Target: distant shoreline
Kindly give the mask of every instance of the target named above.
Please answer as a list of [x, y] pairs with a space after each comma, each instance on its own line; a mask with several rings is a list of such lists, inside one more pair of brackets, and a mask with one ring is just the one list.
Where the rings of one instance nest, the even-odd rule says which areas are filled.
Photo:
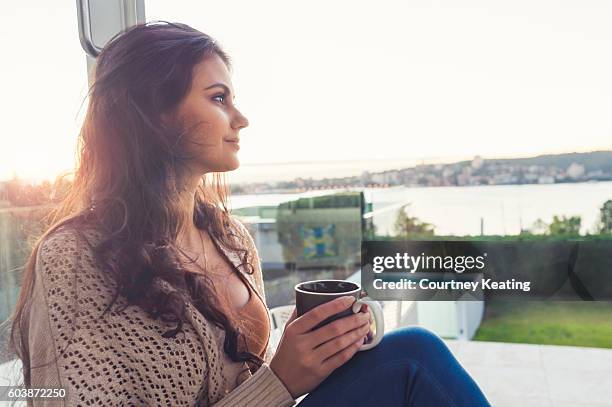
[[[531, 183], [515, 184], [474, 185], [465, 185], [461, 186], [451, 185], [424, 186], [420, 185], [414, 185], [410, 186], [404, 185], [390, 185], [360, 186], [350, 187], [352, 186], [325, 188], [299, 189], [288, 189], [284, 190], [280, 189], [262, 191], [255, 194], [260, 195], [289, 194], [296, 194], [317, 191], [352, 190], [369, 189], [382, 189], [386, 190], [395, 189], [428, 188], [433, 188], [437, 189], [442, 188], [473, 188], [492, 187], [525, 186], [546, 186], [566, 184], [582, 184], [611, 182], [612, 178], [608, 179], [579, 181], [567, 181], [544, 184]], [[232, 193], [231, 196], [245, 196], [254, 195], [253, 193]]]
[[[353, 161], [351, 166], [348, 162], [300, 164], [293, 164], [285, 166], [272, 165], [239, 169], [234, 173], [229, 173], [228, 178], [234, 192], [246, 194], [266, 192], [299, 191], [322, 189], [335, 189], [348, 187], [425, 186], [513, 185], [567, 183], [612, 180], [612, 151], [596, 151], [587, 153], [571, 153], [510, 159], [504, 158], [487, 159], [477, 156], [470, 160], [447, 163], [417, 164], [413, 162], [365, 162]], [[374, 164], [382, 167], [374, 169]]]

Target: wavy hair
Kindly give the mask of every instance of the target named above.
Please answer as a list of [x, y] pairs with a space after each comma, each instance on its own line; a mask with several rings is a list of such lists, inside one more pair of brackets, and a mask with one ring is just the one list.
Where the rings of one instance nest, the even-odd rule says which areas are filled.
[[[180, 258], [181, 250], [175, 243], [181, 227], [185, 221], [179, 195], [180, 181], [186, 173], [188, 157], [185, 147], [188, 133], [180, 124], [168, 124], [165, 115], [172, 114], [191, 87], [194, 66], [209, 57], [217, 54], [231, 70], [230, 59], [213, 38], [184, 24], [158, 22], [137, 25], [114, 37], [103, 50], [97, 59], [94, 78], [88, 92], [89, 99], [86, 114], [79, 134], [78, 161], [71, 189], [51, 215], [51, 225], [36, 242], [25, 266], [20, 293], [12, 318], [11, 347], [22, 361], [25, 385], [30, 387], [30, 361], [27, 336], [28, 300], [33, 289], [36, 257], [42, 241], [61, 226], [68, 226], [77, 231], [92, 227], [102, 232], [103, 238], [93, 249], [96, 260], [118, 285], [115, 295], [105, 314], [121, 294], [129, 304], [136, 304], [153, 316], [176, 322], [176, 328], [164, 333], [163, 337], [173, 337], [180, 332], [185, 321], [186, 301], [191, 301], [207, 320], [225, 331], [224, 350], [233, 361], [245, 361], [253, 373], [264, 363], [258, 355], [237, 349], [239, 341], [246, 343], [244, 334], [237, 329], [214, 300], [214, 288], [206, 273], [193, 273]], [[202, 176], [194, 198], [193, 223], [200, 229], [207, 229], [216, 236], [225, 247], [240, 254], [242, 263], [252, 275], [254, 271], [252, 253], [245, 247], [232, 243], [231, 218], [227, 207], [228, 187], [221, 172]], [[169, 293], [152, 289], [154, 278], [162, 278], [178, 290]]]

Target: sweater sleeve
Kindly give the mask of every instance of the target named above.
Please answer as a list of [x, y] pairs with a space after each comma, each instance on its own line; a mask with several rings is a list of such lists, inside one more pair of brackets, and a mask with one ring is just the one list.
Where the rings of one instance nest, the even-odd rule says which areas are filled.
[[[60, 370], [58, 363], [56, 349], [56, 341], [52, 332], [48, 305], [49, 299], [45, 287], [49, 283], [44, 281], [47, 277], [41, 269], [41, 246], [38, 251], [37, 259], [35, 268], [34, 283], [30, 304], [28, 320], [27, 344], [30, 358], [30, 379], [32, 388], [41, 388], [66, 389], [65, 383], [61, 378]], [[28, 406], [62, 406], [69, 400], [65, 399], [36, 399], [28, 401]]]
[[218, 402], [214, 404], [214, 407], [286, 407], [295, 405], [295, 401], [282, 382], [270, 368], [268, 364], [263, 364], [252, 377], [249, 378], [242, 383]]
[[32, 387], [65, 388], [67, 396], [63, 401], [38, 399], [31, 406], [61, 405], [141, 406], [148, 405], [193, 405], [204, 380], [208, 375], [208, 357], [198, 337], [189, 324], [185, 324], [185, 334], [172, 338], [165, 338], [160, 335], [175, 325], [150, 318], [137, 306], [128, 306], [121, 297], [115, 304], [127, 306], [121, 310], [112, 310], [103, 316], [103, 312], [111, 302], [116, 290], [113, 282], [103, 274], [94, 259], [92, 250], [76, 231], [61, 229], [50, 234], [40, 245], [35, 270], [35, 282], [30, 311], [28, 339], [31, 364]]
[[[199, 390], [209, 391], [212, 387], [201, 387], [202, 378], [216, 377], [209, 368], [210, 349], [203, 346], [197, 333], [189, 324], [184, 324], [185, 334], [175, 338], [162, 338], [161, 334], [175, 325], [151, 319], [135, 306], [130, 306], [120, 311], [112, 311], [102, 318], [101, 314], [115, 293], [115, 286], [104, 277], [94, 262], [91, 248], [72, 230], [60, 230], [47, 237], [40, 245], [35, 270], [34, 290], [32, 294], [28, 327], [28, 345], [30, 354], [32, 387], [66, 388], [67, 397], [63, 400], [34, 400], [32, 406], [95, 405], [115, 406], [124, 405], [189, 405], [208, 406], [206, 402], [197, 404]], [[263, 364], [256, 373], [215, 403], [217, 407], [238, 406], [287, 407], [293, 405], [295, 401], [284, 385], [267, 364]]]
[[28, 345], [30, 356], [31, 387], [36, 388], [44, 387], [65, 389], [67, 395], [63, 400], [55, 399], [35, 399], [28, 404], [35, 406], [75, 405], [80, 403], [94, 401], [99, 404], [112, 405], [115, 401], [112, 392], [107, 391], [109, 386], [99, 386], [92, 380], [91, 387], [82, 385], [85, 372], [90, 373], [100, 367], [100, 361], [96, 360], [83, 361], [83, 365], [66, 365], [68, 355], [81, 355], [82, 348], [92, 346], [77, 323], [79, 313], [88, 313], [87, 307], [79, 305], [76, 293], [80, 280], [77, 279], [78, 265], [76, 239], [72, 232], [62, 231], [53, 234], [42, 242], [38, 250], [35, 270], [33, 291], [30, 306], [28, 330]]

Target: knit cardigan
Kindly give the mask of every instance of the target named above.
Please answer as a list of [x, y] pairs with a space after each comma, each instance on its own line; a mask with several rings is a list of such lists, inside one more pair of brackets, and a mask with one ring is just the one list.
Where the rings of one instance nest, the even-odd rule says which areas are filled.
[[[96, 264], [91, 248], [74, 230], [62, 227], [47, 236], [40, 245], [36, 261], [34, 290], [31, 300], [27, 337], [31, 363], [31, 387], [66, 388], [67, 396], [64, 400], [40, 399], [28, 403], [35, 406], [94, 405], [114, 406], [125, 405], [193, 406], [282, 407], [294, 405], [296, 401], [269, 366], [273, 351], [268, 340], [263, 365], [252, 375], [245, 362], [233, 362], [223, 350], [225, 332], [207, 320], [190, 302], [186, 304], [188, 323], [183, 324], [183, 332], [167, 339], [161, 334], [175, 327], [174, 323], [152, 318], [138, 306], [129, 305], [121, 295], [104, 318], [100, 316], [113, 297], [115, 285]], [[266, 304], [260, 260], [254, 243], [248, 231], [237, 219], [231, 218], [238, 242], [255, 254], [255, 272], [251, 275], [242, 267], [239, 255], [228, 250], [211, 234], [217, 247], [246, 279], [257, 296]], [[175, 290], [169, 283], [156, 278], [153, 282], [166, 292]], [[89, 234], [86, 241], [95, 240], [96, 236]]]

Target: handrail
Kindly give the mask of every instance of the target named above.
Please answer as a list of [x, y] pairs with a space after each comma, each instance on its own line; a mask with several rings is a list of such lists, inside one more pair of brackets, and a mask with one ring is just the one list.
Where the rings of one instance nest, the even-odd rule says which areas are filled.
[[89, 0], [77, 0], [77, 13], [79, 37], [82, 48], [90, 57], [95, 58], [100, 54], [101, 48], [96, 47], [93, 40], [91, 30], [91, 24], [89, 12]]
[[[77, 14], [80, 43], [84, 51], [93, 59], [97, 58], [106, 42], [121, 31], [126, 29], [136, 24], [145, 22], [144, 0], [120, 0], [119, 14], [111, 17], [115, 17], [119, 19], [119, 26], [120, 28], [118, 32], [109, 32], [104, 40], [105, 43], [96, 45], [93, 37], [92, 26], [92, 5], [97, 1], [100, 8], [101, 9], [110, 4], [107, 0], [77, 0]], [[103, 21], [95, 21], [99, 24]], [[108, 23], [114, 23], [109, 20]]]

